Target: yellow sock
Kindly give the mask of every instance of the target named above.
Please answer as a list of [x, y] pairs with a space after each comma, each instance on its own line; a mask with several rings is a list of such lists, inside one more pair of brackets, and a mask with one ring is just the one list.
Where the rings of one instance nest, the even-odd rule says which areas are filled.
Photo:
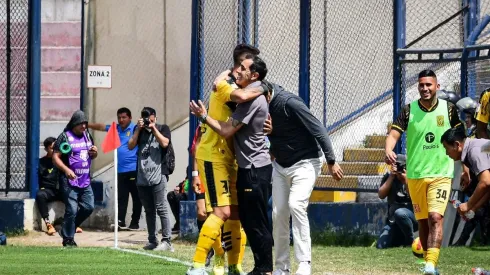
[[431, 263], [435, 266], [437, 266], [438, 259], [439, 257], [440, 249], [438, 248], [428, 248], [427, 253], [426, 261], [427, 263]]
[[212, 249], [214, 250], [215, 254], [216, 255], [220, 256], [224, 256], [225, 251], [224, 250], [222, 246], [221, 230], [220, 229], [220, 233], [217, 237], [215, 241], [212, 245]]
[[244, 256], [246, 244], [247, 242], [247, 238], [244, 230], [243, 227], [240, 226], [240, 233], [241, 237], [240, 242], [240, 249], [238, 263], [239, 264], [241, 265]]
[[427, 251], [423, 251], [423, 257], [424, 261], [427, 261]]
[[244, 245], [242, 249], [242, 237], [246, 234], [242, 234], [243, 230], [241, 224], [239, 220], [228, 220], [224, 223], [223, 238], [222, 238], [225, 243], [225, 250], [227, 251], [228, 259], [228, 265], [235, 265], [241, 263], [242, 258], [243, 260]]
[[206, 258], [209, 251], [219, 236], [221, 231], [221, 228], [224, 222], [220, 218], [213, 214], [211, 214], [206, 220], [200, 232], [193, 261], [193, 268], [200, 268], [205, 266]]

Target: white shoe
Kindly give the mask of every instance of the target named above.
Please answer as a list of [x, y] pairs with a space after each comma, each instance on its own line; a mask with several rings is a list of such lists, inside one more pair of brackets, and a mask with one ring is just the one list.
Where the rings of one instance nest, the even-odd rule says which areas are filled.
[[290, 275], [290, 271], [288, 270], [277, 269], [273, 271], [272, 275]]
[[204, 267], [202, 268], [194, 268], [192, 267], [187, 270], [186, 275], [206, 275], [208, 274], [205, 268]]
[[297, 270], [296, 271], [295, 275], [311, 275], [311, 264], [308, 262], [300, 262]]
[[153, 250], [156, 251], [167, 251], [174, 252], [174, 248], [170, 241], [163, 241]]

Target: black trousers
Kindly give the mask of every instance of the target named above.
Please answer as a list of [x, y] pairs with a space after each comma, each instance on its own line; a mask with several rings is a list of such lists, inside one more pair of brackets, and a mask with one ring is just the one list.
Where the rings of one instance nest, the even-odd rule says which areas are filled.
[[257, 168], [253, 166], [249, 169], [239, 168], [237, 178], [237, 195], [239, 207], [239, 215], [242, 226], [245, 232], [254, 256], [255, 267], [253, 271], [260, 272], [272, 272], [273, 267], [272, 252], [272, 247], [273, 241], [271, 232], [269, 230], [269, 222], [267, 213], [267, 209], [269, 196], [269, 187], [271, 182], [272, 172], [272, 164]]
[[36, 195], [36, 200], [35, 200], [42, 218], [45, 219], [49, 217], [48, 208], [48, 203], [55, 201], [63, 201], [63, 198], [60, 191], [58, 190], [47, 188], [41, 188]]
[[141, 202], [136, 185], [136, 181], [137, 171], [132, 171], [130, 172], [118, 173], [118, 202], [119, 200], [118, 209], [118, 220], [120, 221], [120, 225], [124, 226], [126, 225], [125, 220], [128, 204], [129, 198], [129, 194], [131, 194], [133, 205], [132, 209], [131, 222], [130, 224], [134, 224], [138, 225], [142, 211], [142, 206]]
[[180, 202], [182, 201], [186, 201], [187, 199], [187, 194], [183, 193], [178, 193], [174, 191], [170, 191], [167, 195], [167, 199], [170, 206], [172, 212], [176, 221], [176, 222], [173, 229], [179, 229], [180, 227]]

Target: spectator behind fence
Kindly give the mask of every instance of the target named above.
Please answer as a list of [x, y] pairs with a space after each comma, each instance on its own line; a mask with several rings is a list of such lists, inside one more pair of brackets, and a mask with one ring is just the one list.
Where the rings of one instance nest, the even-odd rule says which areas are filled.
[[[118, 225], [120, 229], [126, 229], [126, 218], [129, 196], [131, 193], [132, 203], [132, 210], [131, 221], [128, 229], [133, 230], [139, 229], [139, 222], [142, 210], [142, 206], [136, 185], [136, 178], [137, 174], [136, 170], [137, 166], [137, 146], [131, 150], [128, 147], [128, 143], [134, 132], [137, 126], [131, 121], [132, 117], [131, 112], [128, 108], [123, 107], [117, 110], [117, 117], [118, 121], [117, 130], [122, 145], [117, 149], [118, 159], [118, 165], [117, 169], [118, 173], [118, 218]], [[99, 123], [89, 123], [88, 127], [95, 130], [108, 132], [110, 125], [101, 124]]]
[[384, 199], [388, 196], [388, 215], [386, 220], [386, 224], [377, 242], [377, 248], [380, 249], [402, 246], [407, 246], [411, 245], [414, 239], [414, 232], [418, 230], [418, 225], [413, 212], [413, 208], [407, 187], [406, 170], [406, 156], [398, 154], [397, 158], [396, 165], [392, 166], [391, 173], [386, 173], [383, 178], [378, 193], [379, 199]]
[[[165, 159], [170, 152], [171, 134], [169, 127], [165, 125], [156, 124], [157, 119], [156, 112], [152, 107], [144, 107], [141, 113], [141, 117], [138, 121], [138, 126], [128, 143], [128, 148], [131, 150], [138, 146], [137, 155], [137, 182], [138, 192], [145, 211], [147, 226], [149, 243], [144, 246], [144, 250], [167, 250], [173, 252], [174, 248], [171, 242], [171, 235], [169, 221], [169, 212], [166, 200], [166, 189], [168, 178], [170, 171]], [[158, 215], [161, 223], [162, 231], [162, 236], [161, 245], [158, 244], [156, 226], [156, 216]]]
[[168, 192], [167, 197], [170, 207], [176, 221], [174, 226], [172, 229], [172, 233], [173, 233], [177, 234], [180, 230], [180, 202], [182, 201], [186, 201], [188, 198], [187, 191], [188, 193], [189, 183], [187, 175], [184, 180], [177, 185], [173, 191]]
[[54, 166], [52, 158], [53, 154], [53, 148], [56, 138], [52, 137], [47, 137], [43, 143], [46, 155], [39, 159], [38, 177], [39, 183], [39, 190], [36, 196], [36, 202], [41, 216], [46, 225], [48, 235], [53, 235], [57, 232], [49, 219], [48, 207], [48, 203], [55, 201], [62, 201], [63, 198], [60, 191], [59, 180], [59, 172], [58, 168]]
[[87, 130], [86, 132], [88, 122], [83, 111], [77, 110], [72, 116], [64, 131], [60, 134], [55, 143], [54, 148], [53, 161], [55, 165], [61, 171], [60, 182], [65, 204], [65, 212], [63, 225], [60, 234], [63, 239], [63, 246], [77, 246], [74, 240], [75, 228], [82, 224], [90, 215], [94, 208], [94, 196], [93, 191], [90, 185], [90, 169], [92, 159], [97, 158], [97, 147], [93, 145], [93, 138]]

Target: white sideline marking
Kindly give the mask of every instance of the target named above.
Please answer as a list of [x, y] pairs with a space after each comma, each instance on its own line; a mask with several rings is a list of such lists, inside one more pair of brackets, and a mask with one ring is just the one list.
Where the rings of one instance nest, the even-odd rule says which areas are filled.
[[121, 248], [114, 248], [112, 249], [119, 250], [125, 252], [137, 254], [152, 257], [162, 259], [166, 260], [166, 261], [179, 263], [186, 266], [192, 266], [192, 263], [184, 261], [174, 258], [165, 256], [157, 255], [149, 253], [136, 250], [125, 249]]

